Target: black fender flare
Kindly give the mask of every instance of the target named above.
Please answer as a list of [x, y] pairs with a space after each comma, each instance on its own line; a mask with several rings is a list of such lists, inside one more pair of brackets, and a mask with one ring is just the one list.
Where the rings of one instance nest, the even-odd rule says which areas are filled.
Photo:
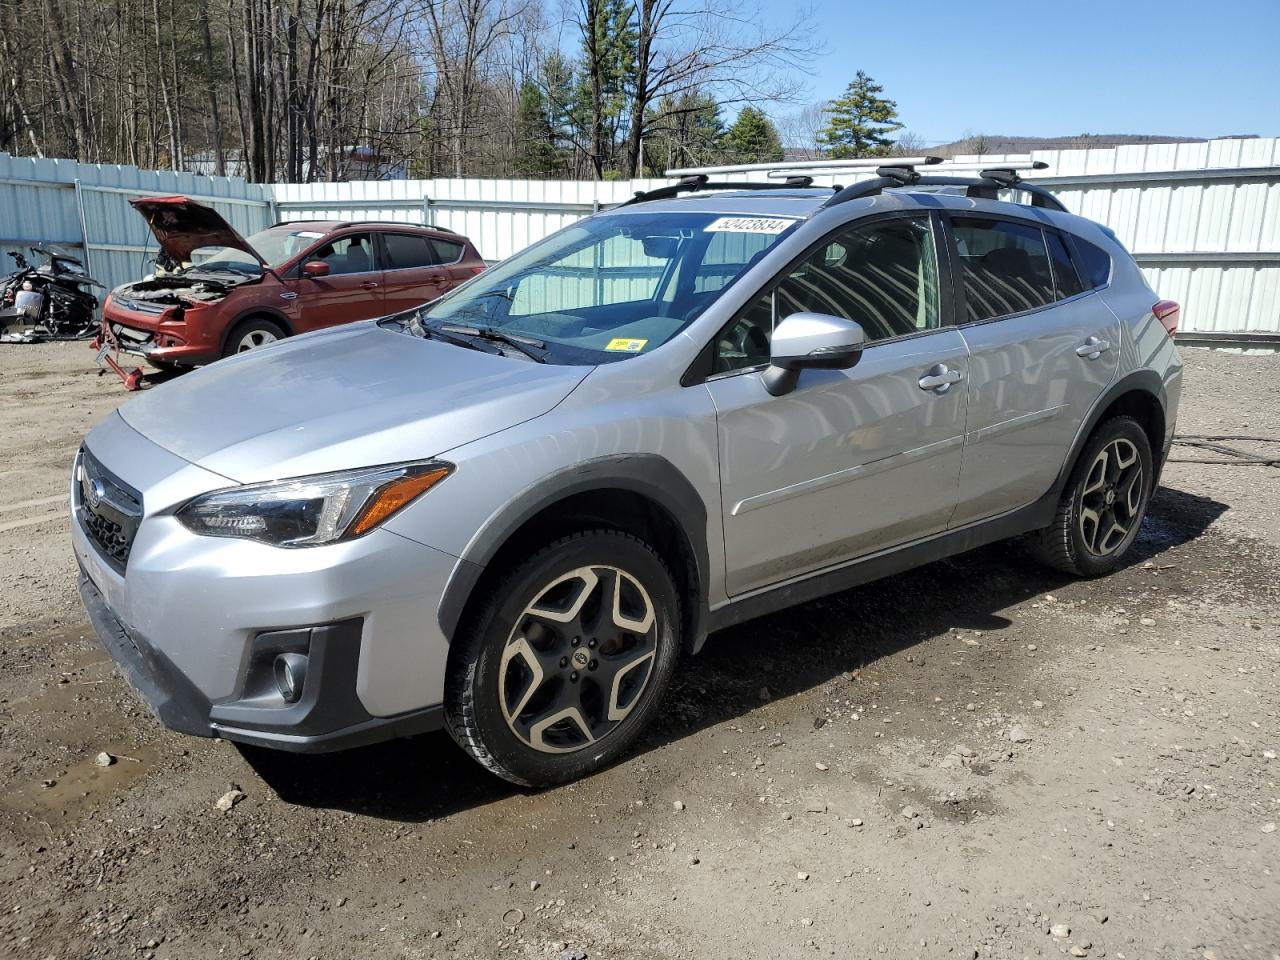
[[[1109, 386], [1093, 405], [1088, 416], [1079, 431], [1050, 491], [1055, 499], [1064, 488], [1082, 450], [1106, 411], [1117, 399], [1126, 394], [1136, 392], [1146, 393], [1154, 397], [1160, 406], [1167, 430], [1167, 398], [1163, 380], [1154, 370], [1144, 369], [1130, 373]], [[1152, 450], [1153, 456], [1159, 465], [1163, 460], [1163, 450]], [[1157, 483], [1159, 467], [1157, 467]]]
[[622, 490], [641, 495], [662, 507], [679, 524], [692, 557], [697, 584], [697, 597], [685, 597], [685, 645], [696, 651], [706, 636], [709, 556], [706, 534], [707, 506], [687, 477], [667, 459], [653, 454], [620, 454], [582, 461], [541, 478], [506, 504], [485, 522], [464, 552], [444, 589], [438, 611], [438, 620], [445, 637], [452, 641], [467, 605], [485, 569], [508, 539], [528, 521], [555, 503], [576, 494], [605, 490]]

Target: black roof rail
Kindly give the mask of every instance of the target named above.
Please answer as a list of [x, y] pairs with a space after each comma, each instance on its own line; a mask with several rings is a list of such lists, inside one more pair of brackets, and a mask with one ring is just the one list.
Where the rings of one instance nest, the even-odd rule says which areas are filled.
[[911, 186], [964, 186], [968, 197], [996, 200], [1001, 189], [1022, 191], [1030, 196], [1032, 206], [1066, 212], [1066, 208], [1056, 196], [1046, 189], [1020, 177], [1015, 169], [995, 167], [982, 170], [977, 177], [922, 176], [912, 168], [886, 166], [877, 169], [875, 178], [852, 184], [838, 191], [818, 209], [824, 209], [851, 200], [880, 194], [883, 190]]
[[369, 219], [367, 220], [352, 220], [339, 223], [334, 229], [340, 229], [360, 225], [372, 225], [402, 227], [413, 227], [429, 229], [452, 234], [458, 233], [449, 228], [432, 224], [413, 223], [407, 222]]
[[[402, 227], [421, 228], [457, 235], [458, 232], [450, 228], [434, 224], [427, 224], [398, 221], [376, 220], [352, 220], [348, 221], [336, 222], [331, 229], [343, 229], [358, 225], [376, 225]], [[333, 221], [314, 219], [302, 220], [278, 221], [270, 226], [274, 227], [300, 225], [311, 223], [329, 223]]]
[[705, 190], [768, 190], [791, 189], [798, 187], [809, 187], [812, 183], [812, 178], [807, 176], [790, 177], [784, 183], [751, 181], [727, 182], [711, 182], [707, 174], [698, 174], [681, 178], [676, 184], [657, 188], [647, 191], [639, 191], [630, 199], [618, 205], [619, 207], [658, 200], [671, 199], [683, 193], [699, 192]]

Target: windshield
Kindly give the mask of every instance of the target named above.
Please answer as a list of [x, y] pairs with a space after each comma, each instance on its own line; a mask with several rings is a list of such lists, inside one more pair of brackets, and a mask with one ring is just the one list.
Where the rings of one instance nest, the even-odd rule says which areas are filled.
[[635, 213], [602, 214], [579, 222], [514, 256], [427, 308], [422, 318], [428, 330], [462, 327], [492, 331], [506, 336], [531, 338], [544, 346], [549, 362], [576, 364], [608, 362], [655, 350], [688, 325], [757, 259], [798, 222], [794, 218], [725, 216], [695, 212]]
[[[281, 227], [272, 227], [254, 234], [247, 238], [247, 242], [269, 264], [274, 267], [282, 265], [322, 236], [322, 232]], [[207, 246], [195, 249], [192, 253], [192, 270], [199, 272], [230, 272], [255, 277], [261, 275], [261, 266], [258, 260], [246, 251], [231, 247]]]

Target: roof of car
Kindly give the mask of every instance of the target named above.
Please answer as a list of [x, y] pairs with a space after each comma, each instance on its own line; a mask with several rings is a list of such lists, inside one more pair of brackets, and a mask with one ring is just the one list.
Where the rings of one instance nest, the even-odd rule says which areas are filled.
[[[622, 214], [643, 213], [697, 213], [742, 216], [774, 216], [807, 219], [820, 210], [833, 195], [831, 187], [797, 187], [763, 190], [698, 191], [673, 197], [614, 208], [610, 211]], [[945, 209], [1006, 214], [1039, 220], [1046, 223], [1072, 221], [1079, 218], [1046, 208], [1010, 201], [970, 197], [938, 187], [904, 187], [888, 188], [881, 193], [851, 200], [839, 206], [846, 210], [863, 212], [917, 209]]]
[[295, 220], [276, 222], [273, 227], [301, 228], [329, 232], [350, 227], [363, 226], [407, 230], [418, 230], [440, 234], [455, 234], [451, 229], [431, 224], [421, 224], [393, 221], [365, 220]]

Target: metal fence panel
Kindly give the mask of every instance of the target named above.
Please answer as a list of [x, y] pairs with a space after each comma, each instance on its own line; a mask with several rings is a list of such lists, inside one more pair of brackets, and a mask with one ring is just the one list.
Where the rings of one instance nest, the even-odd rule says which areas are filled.
[[[1253, 138], [1036, 152], [1032, 156], [1049, 164], [1048, 169], [1027, 174], [1051, 187], [1071, 211], [1109, 226], [1134, 255], [1156, 292], [1181, 302], [1183, 331], [1280, 334], [1280, 138]], [[434, 223], [468, 235], [488, 260], [500, 260], [601, 207], [614, 204], [667, 181], [534, 181], [437, 179], [337, 184], [283, 185], [272, 188], [282, 218], [336, 217]], [[956, 157], [998, 165], [1009, 156]], [[830, 184], [830, 176], [815, 181]]]
[[14, 157], [0, 153], [0, 250], [23, 250], [34, 243], [57, 243], [70, 248], [85, 262], [90, 274], [110, 288], [148, 274], [157, 245], [141, 216], [127, 204], [130, 198], [146, 195], [185, 195], [214, 207], [243, 235], [254, 233], [271, 223], [273, 202], [270, 189], [238, 178], [205, 176], [167, 171], [145, 171], [132, 166], [83, 164], [76, 161]]
[[[126, 202], [140, 193], [183, 193], [219, 209], [245, 235], [277, 219], [365, 219], [438, 224], [468, 236], [488, 261], [501, 260], [578, 219], [667, 181], [544, 181], [452, 179], [273, 185], [250, 184], [242, 180], [43, 159], [0, 156], [0, 250], [39, 242], [57, 242], [85, 250], [92, 273], [110, 286], [137, 278], [149, 269], [148, 252], [154, 245], [142, 221]], [[1109, 226], [1133, 253], [1158, 294], [1180, 301], [1184, 332], [1280, 334], [1280, 138], [1253, 138], [1035, 152], [1050, 168], [1028, 174], [1053, 189], [1069, 209]], [[956, 158], [998, 164], [1003, 155]]]

